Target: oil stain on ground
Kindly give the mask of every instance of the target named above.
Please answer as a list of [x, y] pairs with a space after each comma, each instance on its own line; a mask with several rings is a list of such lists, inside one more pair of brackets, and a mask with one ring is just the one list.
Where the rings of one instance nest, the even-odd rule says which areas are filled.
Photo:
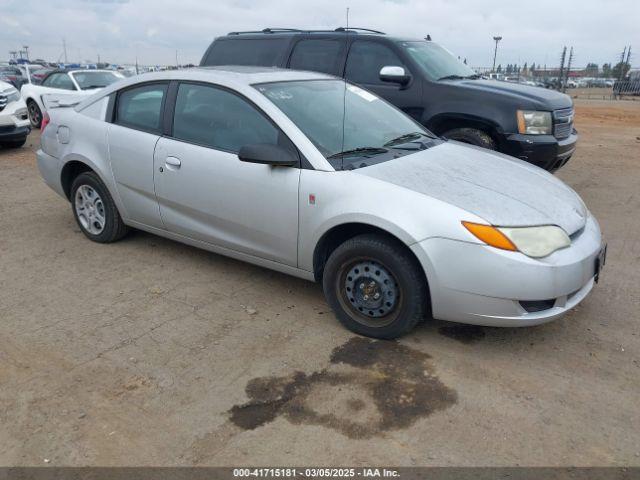
[[465, 344], [471, 344], [479, 341], [484, 338], [486, 334], [484, 328], [476, 325], [458, 324], [453, 324], [451, 325], [443, 326], [438, 329], [439, 333], [442, 335], [458, 341]]
[[454, 404], [457, 398], [456, 392], [442, 383], [435, 374], [428, 355], [395, 342], [379, 341], [355, 336], [343, 345], [335, 348], [332, 353], [330, 367], [309, 374], [299, 371], [285, 377], [262, 377], [251, 380], [246, 387], [246, 392], [250, 400], [244, 404], [234, 406], [229, 412], [231, 421], [242, 429], [254, 429], [281, 417], [295, 424], [319, 425], [334, 429], [351, 438], [369, 438], [391, 430], [406, 428], [421, 418], [445, 409]]

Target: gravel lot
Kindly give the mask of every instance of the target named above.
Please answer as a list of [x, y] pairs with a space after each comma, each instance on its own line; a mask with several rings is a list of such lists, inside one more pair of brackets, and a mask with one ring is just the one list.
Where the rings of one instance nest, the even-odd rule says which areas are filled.
[[86, 240], [74, 223], [70, 206], [42, 184], [33, 159], [39, 136], [33, 132], [25, 149], [0, 151], [0, 445], [0, 465], [474, 465], [640, 465], [640, 103], [576, 100], [577, 126], [581, 135], [577, 154], [558, 175], [578, 191], [599, 220], [609, 243], [609, 256], [602, 280], [585, 302], [563, 319], [540, 327], [521, 329], [490, 329], [431, 321], [398, 342], [372, 342], [344, 331], [328, 309], [319, 286], [139, 232], [114, 245], [99, 245]]

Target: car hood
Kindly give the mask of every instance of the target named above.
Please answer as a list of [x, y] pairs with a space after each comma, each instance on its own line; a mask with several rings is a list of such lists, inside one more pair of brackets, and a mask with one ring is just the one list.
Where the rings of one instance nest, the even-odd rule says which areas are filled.
[[479, 80], [466, 80], [454, 81], [457, 86], [473, 90], [504, 95], [508, 95], [526, 102], [533, 102], [537, 104], [537, 108], [543, 108], [546, 110], [554, 110], [572, 107], [572, 99], [567, 95], [554, 90], [503, 81], [477, 79]]
[[449, 141], [438, 146], [393, 160], [352, 171], [358, 174], [369, 176], [437, 199], [461, 208], [482, 218], [492, 225], [506, 226], [558, 225], [571, 235], [585, 226], [588, 211], [578, 195], [568, 186], [548, 172], [518, 159], [484, 149]]

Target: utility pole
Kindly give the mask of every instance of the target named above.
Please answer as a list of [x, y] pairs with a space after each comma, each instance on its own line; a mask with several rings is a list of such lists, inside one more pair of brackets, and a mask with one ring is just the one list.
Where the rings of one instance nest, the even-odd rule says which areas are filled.
[[179, 68], [178, 55], [178, 51], [176, 48], [175, 55], [176, 68]]
[[67, 52], [66, 45], [66, 40], [67, 39], [63, 38], [63, 48], [65, 64], [69, 63], [68, 62]]
[[564, 94], [566, 91], [567, 85], [572, 62], [573, 60], [573, 45], [570, 49], [569, 60], [568, 58], [567, 68], [565, 74], [565, 78], [563, 92]]
[[495, 68], [497, 53], [498, 44], [502, 39], [502, 37], [500, 36], [494, 36], [493, 39], [495, 42], [494, 56], [493, 63], [492, 72], [495, 72]]
[[561, 61], [558, 78], [558, 88], [561, 92], [563, 89], [564, 67], [566, 55], [566, 50], [568, 49], [564, 45], [561, 57]]

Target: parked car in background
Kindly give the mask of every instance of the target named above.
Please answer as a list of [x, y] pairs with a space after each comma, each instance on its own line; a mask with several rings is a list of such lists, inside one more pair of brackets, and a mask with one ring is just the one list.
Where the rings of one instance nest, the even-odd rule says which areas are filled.
[[11, 84], [19, 90], [24, 83], [26, 83], [26, 79], [24, 78], [20, 69], [15, 66], [9, 65], [7, 66], [0, 66], [0, 80]]
[[9, 148], [15, 148], [23, 146], [30, 131], [30, 123], [28, 118], [26, 105], [21, 96], [19, 91], [12, 85], [6, 82], [0, 80], [0, 147]]
[[32, 83], [24, 85], [21, 90], [22, 97], [26, 102], [31, 123], [34, 128], [39, 128], [46, 110], [42, 97], [46, 94], [55, 94], [60, 98], [66, 96], [89, 96], [104, 87], [124, 78], [122, 74], [109, 70], [97, 70], [57, 70], [49, 71], [38, 85]]
[[39, 85], [46, 76], [55, 69], [47, 67], [42, 67], [38, 68], [35, 68], [29, 71], [29, 83], [36, 84], [34, 85]]
[[226, 65], [255, 65], [317, 71], [342, 77], [369, 90], [398, 107], [432, 131], [441, 136], [508, 154], [552, 171], [562, 167], [574, 153], [578, 136], [573, 127], [574, 108], [571, 98], [561, 93], [518, 84], [484, 79], [443, 47], [432, 41], [392, 37], [372, 30], [339, 28], [333, 31], [306, 31], [286, 29], [267, 29], [257, 32], [234, 32], [215, 39], [201, 59], [201, 66]]
[[598, 280], [605, 253], [598, 224], [577, 194], [553, 175], [527, 163], [491, 151], [438, 138], [419, 123], [373, 93], [329, 75], [260, 67], [224, 67], [161, 72], [134, 77], [109, 87], [72, 108], [52, 108], [41, 136], [41, 149], [37, 153], [38, 167], [47, 184], [70, 202], [78, 226], [88, 239], [102, 243], [117, 241], [132, 227], [320, 283], [338, 319], [353, 332], [379, 338], [395, 338], [410, 331], [417, 323], [431, 316], [439, 319], [494, 326], [528, 326], [556, 319], [583, 300]]

